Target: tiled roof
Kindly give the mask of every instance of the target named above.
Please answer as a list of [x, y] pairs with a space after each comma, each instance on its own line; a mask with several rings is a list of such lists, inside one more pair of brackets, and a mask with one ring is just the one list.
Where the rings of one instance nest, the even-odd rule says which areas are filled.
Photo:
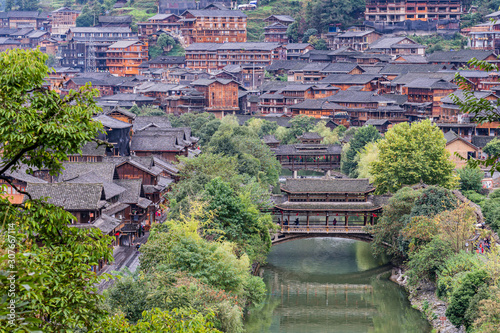
[[396, 75], [405, 74], [411, 72], [422, 72], [420, 73], [429, 72], [437, 72], [443, 69], [443, 65], [423, 64], [400, 64], [392, 63], [394, 64], [389, 64], [384, 67], [380, 72], [380, 74], [389, 75]]
[[128, 27], [73, 27], [69, 29], [71, 32], [80, 33], [131, 33], [131, 29]]
[[142, 42], [138, 40], [122, 40], [114, 43], [109, 46], [108, 49], [122, 48], [126, 48], [133, 45], [138, 43], [142, 44]]
[[115, 174], [115, 166], [113, 163], [105, 162], [98, 162], [94, 163], [86, 162], [63, 162], [63, 169], [58, 176], [58, 181], [69, 181], [78, 177], [93, 172], [101, 178], [101, 181], [108, 182], [112, 182]]
[[209, 10], [188, 10], [181, 14], [182, 17], [185, 17], [187, 13], [189, 13], [196, 17], [241, 17], [245, 18], [248, 16], [242, 12], [238, 10], [211, 10], [207, 9]]
[[136, 131], [149, 125], [152, 124], [157, 127], [166, 128], [171, 128], [171, 124], [168, 117], [166, 115], [164, 116], [137, 116], [134, 121], [133, 124], [133, 130]]
[[117, 129], [121, 129], [128, 128], [132, 127], [132, 124], [127, 123], [105, 115], [100, 115], [96, 117], [93, 118], [96, 120], [100, 121], [105, 127]]
[[148, 21], [157, 20], [163, 20], [169, 18], [171, 16], [178, 16], [173, 14], [172, 14], [168, 13], [170, 14], [157, 14], [152, 17], [149, 18]]
[[272, 15], [263, 20], [265, 21], [273, 17], [280, 21], [290, 22], [294, 22], [295, 20], [294, 18], [288, 15]]
[[394, 47], [401, 48], [425, 48], [425, 46], [419, 44], [412, 41], [414, 43], [408, 44], [400, 44], [400, 42], [406, 39], [410, 39], [406, 37], [382, 37], [369, 45], [369, 49], [386, 49]]
[[337, 62], [339, 63], [334, 63], [330, 64], [323, 69], [322, 72], [327, 73], [339, 74], [343, 73], [346, 74], [353, 70], [359, 66], [355, 63], [343, 62]]
[[285, 184], [281, 186], [282, 190], [286, 192], [299, 193], [364, 193], [373, 191], [375, 188], [370, 184], [368, 179], [327, 179], [323, 178], [319, 179], [311, 179], [287, 178]]
[[105, 214], [102, 214], [97, 220], [96, 219], [92, 225], [92, 226], [101, 230], [104, 235], [106, 235], [110, 233], [114, 229], [121, 224], [120, 220], [109, 216]]
[[123, 115], [132, 119], [135, 119], [137, 115], [124, 109], [119, 107], [115, 107], [109, 109], [104, 112], [107, 115], [112, 114], [110, 113], [116, 112], [120, 113]]
[[280, 141], [273, 135], [265, 135], [263, 138], [264, 143], [269, 144], [278, 143], [279, 145]]
[[290, 44], [286, 44], [285, 47], [288, 50], [301, 50], [306, 48], [312, 45], [308, 44], [310, 43], [288, 43]]
[[408, 88], [429, 89], [458, 89], [458, 86], [443, 79], [419, 78], [421, 79], [418, 79], [414, 80], [406, 85]]
[[347, 74], [331, 74], [326, 77], [323, 80], [319, 81], [320, 83], [343, 84], [366, 84], [376, 79], [380, 76], [369, 74], [359, 74], [355, 75]]
[[494, 136], [473, 136], [471, 142], [472, 140], [472, 144], [476, 146], [476, 147], [483, 148], [492, 140], [496, 138], [498, 138]]
[[[276, 204], [276, 209], [291, 210], [303, 210], [326, 211], [371, 211], [380, 209], [383, 206], [377, 205], [370, 201], [364, 202], [293, 202], [285, 201], [285, 202]], [[335, 217], [330, 217], [331, 222]]]
[[484, 60], [491, 55], [495, 55], [494, 51], [472, 50], [459, 50], [455, 51], [441, 51], [433, 53], [428, 56], [428, 62], [439, 62], [443, 63], [458, 62], [467, 62], [473, 58], [480, 60]]
[[324, 138], [317, 133], [315, 132], [306, 132], [297, 138], [302, 139], [322, 139]]
[[365, 125], [382, 126], [387, 124], [391, 124], [391, 122], [389, 120], [385, 119], [368, 119], [365, 123]]
[[5, 172], [4, 175], [23, 182], [30, 183], [47, 183], [46, 181], [28, 174], [27, 173], [28, 169], [26, 165], [21, 165], [17, 170], [13, 171], [10, 169]]
[[351, 102], [360, 103], [365, 103], [388, 102], [392, 102], [392, 100], [382, 96], [378, 95], [372, 91], [351, 91], [348, 90], [344, 91], [340, 91], [336, 94], [325, 98], [329, 101], [337, 103], [342, 103], [340, 102], [347, 103]]
[[103, 184], [73, 183], [55, 183], [39, 184], [29, 183], [26, 190], [35, 200], [44, 197], [48, 197], [48, 203], [63, 207], [64, 209], [73, 211], [84, 210], [97, 210], [101, 208], [101, 200], [103, 192]]
[[123, 203], [130, 204], [137, 204], [139, 200], [141, 193], [142, 179], [120, 179], [118, 180], [114, 180], [114, 183], [126, 189], [127, 190], [119, 195], [118, 201]]

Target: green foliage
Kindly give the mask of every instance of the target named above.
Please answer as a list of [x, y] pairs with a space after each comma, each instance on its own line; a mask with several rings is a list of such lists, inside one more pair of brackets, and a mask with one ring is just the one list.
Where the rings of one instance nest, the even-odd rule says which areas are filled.
[[[9, 243], [2, 242], [0, 271], [2, 295], [8, 295], [9, 283], [4, 283], [11, 270], [5, 257], [6, 250], [15, 250], [17, 276], [15, 300], [19, 306], [15, 321], [19, 331], [24, 331], [30, 323], [45, 332], [72, 331], [78, 329], [88, 329], [106, 313], [99, 307], [102, 297], [97, 291], [97, 284], [107, 276], [98, 276], [90, 269], [102, 259], [112, 261], [111, 237], [103, 235], [98, 228], [72, 228], [68, 226], [75, 217], [59, 207], [48, 204], [41, 200], [32, 200], [28, 197], [24, 204], [17, 205], [11, 204], [4, 198], [0, 200], [0, 221], [6, 221], [12, 231], [1, 228], [1, 238]], [[45, 64], [48, 57], [37, 50], [25, 50], [15, 49], [0, 54], [0, 140], [3, 144], [2, 161], [0, 165], [0, 176], [8, 169], [15, 169], [24, 163], [29, 169], [47, 169], [52, 175], [59, 172], [68, 154], [80, 153], [80, 147], [85, 143], [94, 139], [103, 127], [91, 118], [99, 110], [92, 98], [99, 93], [86, 86], [61, 98], [58, 94], [43, 87], [48, 68]], [[0, 304], [0, 327], [8, 327], [4, 311], [9, 298], [1, 297]], [[14, 248], [10, 246], [11, 242], [15, 244]]]
[[459, 182], [460, 186], [460, 191], [476, 191], [478, 194], [482, 189], [482, 179], [484, 178], [484, 174], [482, 170], [478, 168], [471, 168], [466, 166], [457, 170], [457, 172], [460, 178]]
[[149, 50], [148, 48], [149, 55], [149, 59], [153, 59], [164, 54], [164, 49], [168, 47], [169, 46], [174, 46], [176, 43], [173, 37], [164, 33], [158, 37], [156, 43], [152, 43], [150, 40]]
[[500, 198], [493, 197], [494, 191], [490, 196], [488, 200], [483, 201], [481, 205], [482, 212], [485, 218], [485, 222], [489, 225], [496, 231], [500, 231]]
[[184, 333], [216, 333], [221, 332], [213, 327], [214, 314], [210, 313], [203, 315], [194, 310], [180, 309], [174, 309], [171, 311], [164, 311], [157, 308], [144, 312], [140, 321], [135, 325], [130, 325], [125, 319], [122, 313], [108, 318], [100, 323], [91, 333], [114, 333], [118, 332], [129, 333], [154, 333], [161, 332]]
[[370, 172], [375, 177], [373, 182], [377, 189], [377, 193], [395, 192], [404, 185], [412, 185], [422, 182], [429, 185], [438, 185], [450, 188], [456, 186], [452, 171], [455, 165], [449, 159], [449, 154], [445, 149], [445, 140], [442, 131], [428, 120], [410, 124], [405, 122], [394, 126], [387, 132], [384, 138], [378, 142], [379, 154], [379, 160], [372, 163]]
[[179, 171], [180, 181], [174, 184], [171, 191], [168, 196], [171, 204], [170, 216], [174, 217], [178, 217], [180, 212], [188, 210], [190, 200], [195, 200], [204, 189], [206, 184], [216, 177], [221, 177], [222, 180], [231, 183], [233, 190], [239, 186], [241, 179], [238, 175], [238, 167], [236, 158], [207, 153], [204, 153], [194, 159], [180, 158]]
[[359, 152], [365, 147], [367, 143], [371, 142], [375, 142], [381, 138], [380, 134], [375, 127], [370, 125], [371, 126], [365, 126], [358, 129], [351, 140], [350, 139], [349, 144], [343, 152], [341, 162], [341, 171], [345, 174], [352, 178], [357, 178], [357, 167], [358, 161], [356, 158]]
[[200, 139], [199, 144], [204, 147], [210, 140], [213, 135], [218, 129], [221, 123], [220, 120], [216, 119], [214, 115], [206, 112], [198, 114], [189, 113], [185, 113], [179, 116], [177, 116], [170, 114], [168, 116], [171, 123], [172, 127], [191, 127], [192, 135]]
[[139, 107], [135, 104], [134, 104], [130, 110], [133, 113], [139, 116], [167, 116], [165, 112], [159, 108], [155, 106], [151, 105], [146, 105]]
[[137, 276], [131, 276], [129, 275], [117, 281], [110, 290], [107, 291], [106, 300], [110, 309], [119, 309], [129, 321], [135, 323], [142, 318], [142, 312], [146, 309], [147, 299], [147, 295], [144, 291], [145, 289], [143, 283], [138, 283]]
[[458, 327], [462, 325], [469, 327], [472, 323], [467, 320], [465, 316], [467, 309], [469, 308], [470, 302], [478, 290], [486, 281], [488, 274], [483, 270], [476, 271], [467, 273], [462, 280], [459, 287], [453, 291], [449, 305], [446, 311], [446, 315], [452, 324]]
[[370, 172], [370, 165], [374, 162], [378, 160], [379, 150], [377, 144], [374, 142], [369, 142], [357, 155], [355, 160], [357, 164], [356, 174], [358, 178], [369, 178], [371, 183], [373, 180], [373, 176]]
[[287, 36], [290, 42], [295, 43], [299, 41], [298, 22], [299, 21], [295, 21], [287, 27]]
[[485, 201], [486, 197], [484, 195], [480, 194], [475, 191], [463, 191], [462, 193], [466, 198], [475, 203], [481, 205], [482, 202]]
[[207, 209], [213, 212], [214, 216], [208, 225], [208, 229], [221, 234], [223, 238], [238, 244], [240, 248], [250, 255], [252, 260], [263, 262], [271, 246], [269, 234], [269, 230], [272, 226], [272, 222], [261, 215], [258, 209], [252, 203], [250, 198], [237, 195], [235, 191], [231, 188], [229, 183], [224, 182], [219, 178], [215, 178], [205, 186], [204, 199], [209, 203]]
[[250, 130], [247, 126], [239, 126], [236, 119], [229, 117], [225, 117], [222, 124], [217, 131], [212, 137], [207, 147], [208, 152], [225, 156], [235, 156], [238, 161], [238, 169], [240, 174], [253, 177], [263, 184], [273, 185], [277, 183], [281, 166], [267, 145], [262, 142], [257, 135]]
[[99, 110], [93, 99], [99, 93], [86, 86], [78, 91], [71, 90], [63, 99], [55, 92], [43, 87], [48, 68], [45, 64], [47, 56], [38, 51], [15, 49], [4, 53], [0, 53], [0, 84], [2, 88], [0, 92], [0, 137], [2, 142], [10, 144], [2, 146], [2, 158], [5, 163], [1, 166], [6, 166], [11, 161], [17, 162], [18, 154], [22, 155], [18, 162], [34, 168], [47, 168], [55, 174], [62, 168], [62, 162], [67, 160], [67, 154], [79, 152], [82, 142], [91, 141], [96, 137], [101, 125], [90, 118]]
[[454, 209], [456, 207], [457, 199], [450, 190], [443, 188], [435, 186], [429, 186], [423, 190], [421, 195], [415, 201], [415, 203], [411, 211], [411, 217], [420, 216], [432, 217], [435, 215], [445, 211]]
[[417, 191], [407, 187], [405, 187], [396, 192], [389, 200], [389, 202], [385, 207], [382, 215], [377, 224], [368, 229], [373, 236], [372, 248], [375, 254], [387, 253], [397, 262], [401, 262], [405, 260], [407, 253], [406, 249], [400, 245], [401, 241], [401, 237], [400, 233], [409, 218], [411, 212], [417, 199], [421, 195], [421, 191]]
[[444, 38], [443, 36], [436, 34], [432, 35], [420, 36], [414, 35], [410, 38], [420, 44], [427, 46], [426, 54], [431, 54], [438, 51], [442, 51], [457, 50], [464, 49], [467, 44], [467, 39], [458, 33], [457, 33], [451, 38]]
[[489, 142], [483, 149], [483, 153], [484, 151], [488, 156], [493, 157], [491, 156], [496, 156], [500, 155], [500, 140], [497, 138], [495, 138]]
[[461, 251], [449, 257], [444, 263], [440, 271], [437, 281], [437, 293], [438, 297], [450, 298], [452, 292], [457, 289], [465, 273], [477, 270], [483, 265], [479, 254], [473, 251], [471, 252]]
[[318, 30], [313, 28], [307, 29], [304, 34], [302, 40], [303, 43], [309, 43], [310, 37], [315, 36], [318, 34]]
[[302, 31], [306, 31], [306, 27], [310, 29], [315, 29], [320, 32], [326, 32], [330, 25], [340, 24], [341, 26], [345, 28], [349, 25], [356, 23], [358, 19], [363, 13], [365, 9], [365, 3], [361, 0], [312, 0], [312, 1], [304, 3], [303, 12], [300, 16], [304, 19], [300, 21]]
[[449, 243], [437, 237], [435, 237], [428, 243], [417, 251], [410, 253], [408, 262], [407, 263], [408, 269], [407, 274], [409, 283], [413, 285], [422, 280], [422, 279], [431, 281], [435, 281], [438, 273], [444, 263], [449, 256], [453, 255], [453, 252]]
[[479, 287], [476, 293], [469, 301], [469, 305], [465, 313], [464, 318], [466, 328], [470, 329], [473, 325], [473, 324], [480, 315], [479, 310], [481, 302], [490, 298], [490, 294], [489, 285], [486, 283]]
[[276, 136], [281, 142], [281, 144], [292, 144], [297, 142], [297, 137], [307, 132], [311, 131], [314, 127], [316, 122], [315, 118], [303, 115], [299, 115], [289, 120], [290, 129], [283, 128], [276, 131]]

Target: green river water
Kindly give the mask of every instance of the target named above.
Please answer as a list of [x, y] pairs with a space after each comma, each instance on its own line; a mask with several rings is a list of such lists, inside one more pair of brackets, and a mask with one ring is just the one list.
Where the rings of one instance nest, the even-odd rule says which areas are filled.
[[404, 289], [387, 279], [391, 268], [383, 259], [375, 259], [371, 254], [369, 244], [363, 242], [332, 238], [317, 238], [289, 242], [274, 246], [268, 258], [268, 264], [261, 268], [260, 273], [266, 283], [269, 293], [266, 303], [260, 308], [250, 310], [246, 320], [246, 329], [248, 333], [264, 332], [277, 333], [347, 333], [368, 332], [395, 333], [406, 332], [425, 333], [430, 332], [430, 326], [421, 313], [411, 307]]

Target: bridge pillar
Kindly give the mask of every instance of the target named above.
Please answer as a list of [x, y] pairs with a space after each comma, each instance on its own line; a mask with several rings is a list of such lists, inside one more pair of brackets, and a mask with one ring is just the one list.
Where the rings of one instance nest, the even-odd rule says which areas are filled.
[[298, 176], [297, 172], [299, 172], [297, 170], [293, 170], [293, 178], [297, 178]]
[[327, 170], [326, 173], [326, 177], [331, 177], [331, 170]]

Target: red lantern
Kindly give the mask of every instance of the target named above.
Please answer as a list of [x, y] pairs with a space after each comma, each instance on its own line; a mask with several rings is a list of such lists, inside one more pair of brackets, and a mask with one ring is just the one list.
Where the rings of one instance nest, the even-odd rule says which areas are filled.
[[115, 235], [115, 236], [119, 236], [120, 234], [120, 232], [116, 232]]
[[296, 217], [297, 216], [300, 214], [296, 213]]
[[373, 217], [377, 217], [377, 216], [374, 212]]
[[336, 213], [336, 216], [338, 216], [338, 213]]

